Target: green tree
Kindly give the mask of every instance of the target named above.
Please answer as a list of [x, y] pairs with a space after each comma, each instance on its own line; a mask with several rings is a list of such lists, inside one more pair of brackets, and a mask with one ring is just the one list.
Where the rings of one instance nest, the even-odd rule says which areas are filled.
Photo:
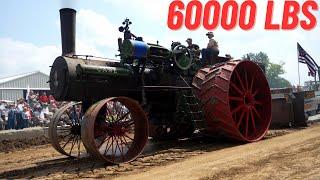
[[247, 54], [242, 57], [243, 60], [250, 60], [256, 62], [266, 71], [265, 73], [268, 81], [271, 88], [278, 88], [291, 87], [291, 85], [289, 81], [279, 76], [285, 73], [283, 66], [286, 64], [283, 62], [278, 63], [280, 64], [275, 63], [271, 63], [269, 58], [266, 53], [262, 52], [258, 52], [260, 53], [251, 53]]

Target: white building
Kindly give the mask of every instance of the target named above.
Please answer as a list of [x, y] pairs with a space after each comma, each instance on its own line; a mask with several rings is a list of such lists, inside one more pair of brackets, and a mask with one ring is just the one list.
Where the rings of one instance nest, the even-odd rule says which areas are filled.
[[42, 91], [48, 91], [49, 89], [49, 84], [47, 83], [49, 80], [49, 76], [39, 71], [35, 71], [37, 72], [32, 72], [14, 76], [2, 78], [0, 78], [0, 100], [5, 100], [16, 101], [17, 99], [24, 98], [27, 92], [28, 88], [31, 90]]

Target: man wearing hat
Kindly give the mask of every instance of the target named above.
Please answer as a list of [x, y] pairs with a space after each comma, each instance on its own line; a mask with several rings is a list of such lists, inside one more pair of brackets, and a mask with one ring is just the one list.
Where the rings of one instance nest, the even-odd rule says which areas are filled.
[[214, 35], [213, 32], [209, 32], [205, 35], [207, 35], [209, 39], [209, 42], [207, 46], [207, 49], [203, 49], [202, 52], [202, 63], [206, 65], [208, 64], [212, 65], [215, 63], [213, 62], [216, 56], [217, 57], [219, 55], [218, 42], [213, 39]]
[[200, 49], [198, 45], [197, 44], [193, 44], [192, 41], [191, 37], [190, 39], [189, 37], [186, 41], [188, 45], [187, 48], [192, 52], [192, 56], [196, 59], [199, 59], [200, 55]]

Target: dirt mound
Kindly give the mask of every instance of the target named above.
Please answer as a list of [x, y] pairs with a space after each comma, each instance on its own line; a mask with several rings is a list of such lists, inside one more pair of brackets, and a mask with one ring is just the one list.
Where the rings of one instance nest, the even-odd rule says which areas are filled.
[[49, 139], [47, 137], [43, 136], [39, 137], [33, 138], [32, 139], [18, 140], [4, 140], [0, 142], [0, 152], [6, 152], [6, 153], [18, 150], [21, 150], [26, 149], [30, 147], [35, 146], [47, 144], [49, 143]]

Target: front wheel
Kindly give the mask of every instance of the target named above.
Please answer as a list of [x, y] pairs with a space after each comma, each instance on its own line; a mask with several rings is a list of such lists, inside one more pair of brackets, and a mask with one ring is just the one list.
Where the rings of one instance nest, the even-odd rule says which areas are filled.
[[82, 129], [81, 133], [84, 144], [88, 152], [92, 155], [110, 163], [117, 164], [132, 161], [143, 151], [148, 139], [148, 123], [147, 118], [143, 110], [137, 102], [127, 97], [114, 97], [102, 100], [91, 106], [85, 114], [82, 124]]

